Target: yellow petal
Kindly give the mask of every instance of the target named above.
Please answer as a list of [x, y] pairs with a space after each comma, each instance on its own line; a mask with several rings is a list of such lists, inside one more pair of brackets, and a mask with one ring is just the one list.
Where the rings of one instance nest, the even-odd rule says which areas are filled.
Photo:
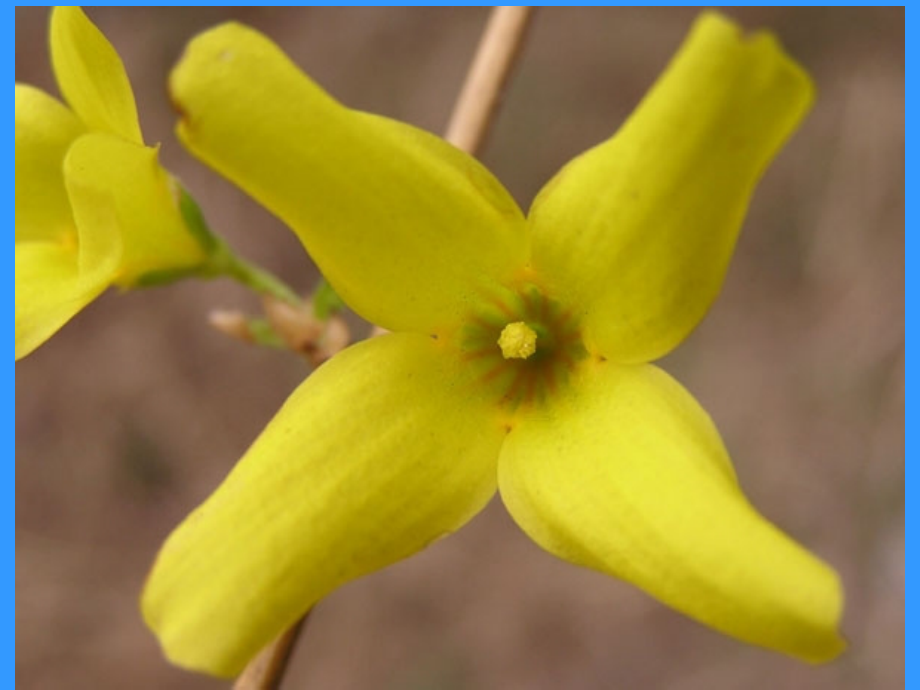
[[568, 163], [537, 197], [531, 213], [534, 264], [560, 299], [581, 309], [588, 346], [619, 362], [647, 362], [670, 351], [698, 324], [719, 291], [750, 196], [763, 171], [810, 107], [814, 95], [810, 79], [784, 52], [773, 37], [761, 32], [745, 39], [736, 26], [718, 14], [707, 12], [698, 20], [673, 62], [616, 136]]
[[[128, 142], [107, 134], [89, 134], [78, 139], [69, 150], [65, 163], [65, 175], [108, 194], [114, 202], [122, 235], [123, 253], [117, 283], [128, 286], [147, 273], [195, 266], [204, 260], [204, 251], [188, 230], [182, 218], [172, 180], [159, 165], [157, 150]], [[81, 228], [80, 243], [88, 241]]]
[[79, 281], [76, 248], [50, 242], [31, 242], [15, 245], [15, 359], [19, 360], [29, 354], [48, 339], [78, 312], [107, 287], [107, 282], [103, 281], [87, 284]]
[[182, 114], [177, 133], [193, 153], [246, 191], [293, 228], [334, 288], [350, 306], [367, 319], [391, 329], [436, 332], [466, 314], [483, 290], [510, 279], [526, 259], [525, 225], [518, 207], [499, 183], [478, 162], [430, 134], [401, 123], [345, 109], [313, 83], [269, 39], [246, 27], [229, 23], [194, 38], [171, 77], [172, 99]]
[[133, 93], [122, 62], [114, 48], [79, 7], [57, 7], [52, 11], [50, 30], [51, 56], [55, 75], [61, 92], [68, 103], [89, 128], [116, 134], [138, 144], [143, 143]]
[[108, 287], [118, 266], [120, 249], [115, 209], [110, 199], [93, 187], [86, 187], [76, 180], [68, 180], [68, 190], [73, 206], [74, 219], [83, 236], [92, 238], [79, 246], [73, 243], [42, 241], [17, 242], [15, 248], [15, 355], [17, 360], [29, 354], [48, 339], [78, 312]]
[[219, 489], [174, 532], [161, 551], [143, 595], [142, 608], [147, 624], [156, 632], [168, 657], [179, 665], [223, 676], [236, 675], [251, 657], [331, 590], [346, 582], [405, 558], [463, 525], [485, 505], [496, 489], [496, 461], [504, 434], [490, 402], [479, 397], [463, 370], [434, 339], [414, 334], [394, 334], [353, 345], [316, 371], [291, 397]]
[[676, 609], [730, 636], [814, 662], [830, 660], [845, 646], [836, 631], [841, 614], [842, 593], [836, 573], [769, 523], [750, 506], [735, 482], [724, 447], [709, 417], [680, 385], [653, 365], [622, 366], [609, 363], [591, 365], [569, 392], [543, 414], [522, 419], [507, 439], [498, 464], [501, 495], [515, 520], [537, 543], [561, 558], [622, 578]]
[[15, 236], [17, 242], [26, 240], [58, 242], [73, 237], [74, 227], [63, 179], [63, 162], [66, 151], [75, 139], [86, 130], [72, 112], [54, 98], [33, 87], [16, 84], [15, 89]]

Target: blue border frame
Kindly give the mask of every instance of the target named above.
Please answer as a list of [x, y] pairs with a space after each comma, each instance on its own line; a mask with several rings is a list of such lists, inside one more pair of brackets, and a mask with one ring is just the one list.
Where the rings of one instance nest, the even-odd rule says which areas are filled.
[[[10, 524], [3, 531], [3, 541], [9, 543], [8, 547], [4, 543], [3, 554], [8, 560], [0, 570], [1, 575], [0, 590], [10, 593], [0, 599], [4, 624], [1, 629], [0, 646], [3, 651], [3, 657], [0, 661], [0, 686], [14, 688], [15, 682], [15, 485], [15, 350], [14, 357], [8, 359], [8, 365], [2, 369], [3, 389], [7, 391], [7, 413], [3, 415], [3, 425], [0, 433], [6, 442], [8, 460], [2, 464], [0, 480], [4, 489], [0, 501], [4, 517], [3, 524]], [[10, 37], [11, 57], [9, 66], [15, 79], [15, 5], [2, 15], [9, 23], [6, 32]], [[9, 184], [4, 187], [8, 190], [6, 197], [11, 207], [15, 208], [15, 180], [11, 179]], [[3, 157], [13, 157], [15, 148], [9, 140], [3, 139]], [[15, 260], [8, 284], [12, 302], [15, 294]], [[14, 347], [15, 329], [9, 342], [9, 346]], [[8, 174], [14, 179], [14, 172], [8, 170]], [[10, 304], [14, 311], [16, 305]]]
[[911, 407], [908, 402], [911, 384], [911, 372], [909, 352], [910, 343], [914, 341], [911, 316], [912, 304], [911, 295], [920, 289], [909, 268], [917, 250], [908, 230], [915, 205], [911, 192], [911, 148], [914, 143], [909, 124], [912, 107], [912, 91], [910, 81], [915, 72], [914, 67], [917, 61], [918, 50], [912, 47], [911, 38], [913, 30], [909, 5], [905, 5], [905, 273], [905, 469], [905, 649], [905, 687], [913, 687], [914, 670], [911, 663], [912, 653], [915, 649], [911, 634], [911, 609], [914, 602], [909, 590], [909, 567], [911, 544], [911, 521], [913, 514], [909, 502], [909, 458], [914, 440], [912, 431]]

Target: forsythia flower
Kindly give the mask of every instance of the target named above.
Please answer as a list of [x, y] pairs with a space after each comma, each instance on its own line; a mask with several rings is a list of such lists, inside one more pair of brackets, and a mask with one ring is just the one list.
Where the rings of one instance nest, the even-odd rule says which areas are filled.
[[293, 228], [336, 290], [360, 315], [395, 332], [354, 345], [337, 355], [297, 389], [219, 489], [169, 537], [153, 569], [142, 600], [143, 614], [171, 659], [184, 666], [229, 677], [323, 596], [343, 583], [409, 556], [466, 523], [499, 491], [512, 517], [538, 544], [559, 557], [631, 582], [676, 609], [736, 638], [815, 662], [833, 658], [844, 646], [836, 631], [843, 604], [837, 574], [760, 516], [745, 499], [713, 422], [684, 388], [650, 362], [670, 351], [697, 325], [719, 290], [750, 195], [762, 171], [811, 106], [811, 81], [767, 33], [746, 38], [721, 15], [706, 13], [662, 77], [617, 135], [569, 163], [538, 195], [526, 219], [503, 187], [478, 162], [427, 133], [387, 119], [344, 108], [303, 75], [275, 45], [253, 30], [229, 23], [194, 39], [170, 80], [174, 99], [182, 113], [178, 135], [195, 154], [241, 186]]
[[110, 285], [130, 287], [152, 274], [195, 267], [205, 259], [205, 250], [187, 229], [180, 211], [176, 184], [159, 165], [157, 148], [144, 147], [131, 87], [119, 56], [105, 38], [78, 7], [60, 7], [53, 9], [50, 26], [51, 57], [59, 87], [70, 108], [33, 86], [15, 84], [15, 319], [16, 360], [32, 352]]

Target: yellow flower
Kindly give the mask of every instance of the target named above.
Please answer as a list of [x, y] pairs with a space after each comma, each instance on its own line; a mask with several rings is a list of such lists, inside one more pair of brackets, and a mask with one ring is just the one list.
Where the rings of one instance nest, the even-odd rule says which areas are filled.
[[157, 148], [144, 147], [130, 83], [115, 50], [77, 6], [54, 8], [50, 25], [51, 54], [56, 80], [70, 108], [35, 87], [15, 84], [15, 322], [16, 360], [32, 352], [112, 283], [128, 288], [151, 274], [193, 267], [203, 261], [206, 251], [187, 229], [179, 208], [179, 193], [174, 181], [159, 165]]
[[672, 350], [700, 321], [720, 287], [750, 195], [763, 170], [809, 108], [814, 94], [809, 79], [767, 33], [745, 38], [725, 17], [704, 14], [663, 76], [617, 135], [569, 163], [539, 194], [526, 219], [503, 187], [476, 161], [429, 134], [388, 119], [346, 109], [318, 88], [267, 38], [236, 24], [224, 25], [195, 38], [171, 78], [172, 95], [182, 113], [178, 135], [195, 154], [241, 186], [293, 228], [335, 289], [359, 314], [395, 332], [354, 345], [336, 356], [297, 389], [218, 490], [168, 538], [154, 566], [141, 602], [145, 618], [174, 663], [230, 677], [264, 646], [324, 596], [343, 583], [407, 557], [466, 523], [499, 491], [513, 518], [538, 544], [559, 557], [631, 582], [675, 609], [742, 640], [815, 662], [832, 659], [844, 646], [836, 630], [843, 604], [837, 574], [756, 513], [743, 495], [722, 442], [711, 420], [686, 390], [650, 361]]

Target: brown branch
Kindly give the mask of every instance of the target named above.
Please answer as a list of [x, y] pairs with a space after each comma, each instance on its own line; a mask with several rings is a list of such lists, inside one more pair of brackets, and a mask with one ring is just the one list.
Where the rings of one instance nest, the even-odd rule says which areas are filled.
[[[498, 109], [503, 91], [520, 51], [533, 14], [532, 7], [501, 7], [493, 9], [447, 128], [445, 139], [462, 150], [475, 155], [486, 138]], [[309, 611], [301, 620], [267, 647], [249, 664], [233, 686], [234, 690], [277, 690], [280, 686], [293, 646], [309, 615]], [[375, 327], [373, 335], [385, 333], [385, 329]]]
[[465, 82], [454, 108], [445, 136], [446, 140], [472, 155], [476, 155], [487, 135], [500, 103], [503, 92], [521, 50], [533, 13], [533, 7], [498, 6], [493, 9]]
[[259, 653], [247, 666], [235, 682], [232, 690], [279, 690], [282, 680], [295, 643], [309, 616], [309, 610], [306, 615]]

